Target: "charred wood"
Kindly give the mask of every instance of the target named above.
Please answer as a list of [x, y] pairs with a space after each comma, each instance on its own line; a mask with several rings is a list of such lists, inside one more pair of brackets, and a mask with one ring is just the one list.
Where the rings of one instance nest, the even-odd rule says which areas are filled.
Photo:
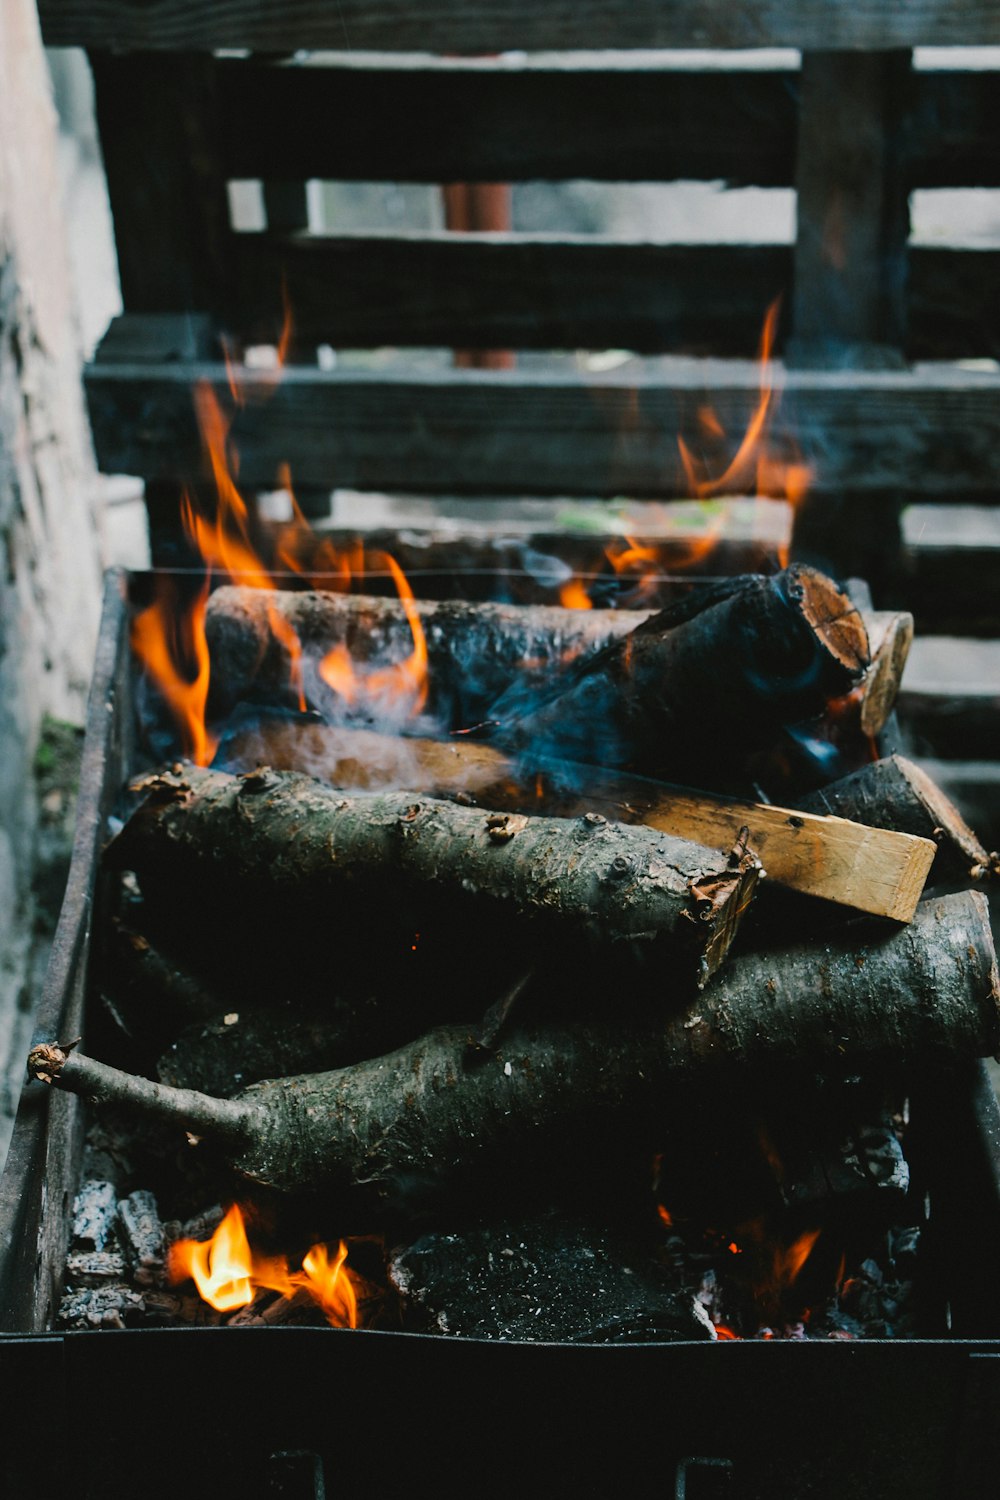
[[812, 813], [850, 819], [872, 827], [896, 830], [932, 840], [938, 849], [931, 873], [936, 880], [980, 880], [997, 870], [997, 856], [988, 853], [946, 793], [918, 766], [902, 756], [894, 755], [878, 761], [802, 799], [801, 808]]
[[286, 917], [293, 933], [312, 926], [341, 948], [357, 941], [351, 914], [372, 932], [371, 906], [390, 913], [401, 903], [416, 931], [460, 927], [465, 919], [517, 952], [538, 944], [607, 952], [650, 971], [671, 964], [670, 992], [675, 996], [685, 977], [703, 984], [723, 962], [754, 888], [760, 862], [740, 844], [728, 855], [648, 829], [613, 824], [596, 813], [573, 821], [483, 811], [443, 801], [397, 794], [348, 798], [306, 776], [261, 770], [240, 778], [191, 768], [182, 775], [153, 778], [150, 795], [109, 849], [113, 864], [136, 871], [148, 903], [177, 911], [180, 899], [211, 906], [213, 919], [251, 935], [262, 911], [277, 930]]
[[470, 1053], [467, 1027], [443, 1028], [394, 1054], [336, 1072], [260, 1082], [229, 1101], [165, 1087], [49, 1044], [36, 1047], [29, 1058], [29, 1073], [100, 1103], [117, 1103], [219, 1141], [236, 1170], [252, 1180], [286, 1191], [325, 1189], [400, 1202], [496, 1169], [567, 1149], [567, 1130], [578, 1151], [584, 1131], [591, 1140], [655, 1117], [673, 1081], [701, 1075], [707, 1080], [764, 1064], [843, 1068], [843, 1063], [986, 1055], [1000, 1042], [1000, 987], [985, 898], [975, 891], [923, 903], [912, 926], [886, 932], [882, 924], [852, 923], [818, 950], [813, 945], [735, 960], [687, 1014], [623, 1016], [616, 1025], [595, 1023], [520, 1029], [504, 1038], [494, 1053]]
[[[344, 705], [316, 675], [316, 662], [333, 648], [345, 648], [359, 669], [404, 659], [414, 648], [408, 609], [415, 609], [427, 639], [430, 696], [427, 711], [445, 728], [467, 728], [490, 716], [534, 710], [556, 676], [568, 686], [591, 658], [642, 628], [634, 643], [650, 670], [668, 664], [661, 647], [656, 660], [649, 655], [649, 635], [679, 626], [729, 599], [747, 594], [746, 608], [734, 619], [715, 615], [693, 651], [730, 629], [735, 636], [715, 642], [728, 681], [735, 679], [746, 697], [748, 678], [761, 668], [775, 677], [771, 695], [782, 703], [766, 703], [770, 723], [809, 717], [821, 711], [827, 700], [859, 684], [860, 710], [868, 733], [885, 718], [894, 701], [913, 626], [908, 616], [863, 612], [853, 616], [837, 589], [810, 569], [797, 568], [770, 578], [750, 574], [703, 585], [684, 594], [659, 613], [453, 602], [404, 604], [397, 600], [317, 592], [272, 592], [232, 587], [216, 590], [209, 602], [205, 624], [212, 660], [213, 705], [220, 714], [247, 696], [270, 702], [288, 694], [292, 673], [289, 628], [302, 646], [308, 695], [329, 716], [345, 717]], [[811, 596], [817, 617], [802, 631]], [[871, 671], [866, 640], [869, 621], [874, 643]], [[779, 601], [788, 598], [791, 618], [784, 618]], [[780, 651], [780, 636], [787, 626], [786, 650]], [[842, 615], [839, 627], [822, 616]], [[364, 720], [364, 709], [349, 716]]]
[[691, 1292], [657, 1253], [656, 1239], [637, 1230], [633, 1234], [552, 1213], [536, 1218], [465, 1227], [459, 1232], [435, 1231], [393, 1251], [388, 1262], [389, 1280], [401, 1298], [404, 1326], [413, 1330], [484, 1339], [605, 1343], [714, 1339], [715, 1333]]
[[119, 1219], [125, 1254], [135, 1281], [149, 1285], [156, 1281], [163, 1269], [165, 1254], [164, 1233], [156, 1199], [152, 1192], [144, 1189], [137, 1189], [119, 1203]]
[[118, 1212], [118, 1196], [113, 1183], [106, 1180], [88, 1179], [82, 1183], [74, 1201], [71, 1240], [73, 1248], [83, 1252], [99, 1252], [104, 1250], [113, 1233]]
[[66, 1259], [66, 1278], [68, 1283], [76, 1288], [99, 1286], [108, 1283], [122, 1283], [126, 1273], [125, 1256], [118, 1250], [72, 1251]]
[[[289, 627], [302, 647], [308, 695], [318, 706], [336, 708], [337, 698], [316, 674], [317, 662], [335, 647], [345, 648], [360, 670], [405, 659], [414, 648], [410, 619], [400, 600], [324, 592], [278, 592], [230, 586], [215, 590], [208, 603], [205, 626], [212, 666], [211, 708], [222, 715], [248, 694], [267, 700], [287, 694], [293, 668], [287, 642]], [[536, 685], [570, 659], [595, 651], [642, 619], [616, 615], [614, 611], [568, 611], [558, 606], [520, 606], [459, 601], [419, 602], [413, 604], [426, 640], [431, 695], [427, 710], [450, 727], [464, 727], [483, 718], [490, 704], [523, 674]]]
[[688, 607], [665, 610], [563, 674], [542, 703], [526, 703], [517, 694], [491, 708], [497, 742], [509, 748], [614, 766], [721, 791], [745, 786], [748, 753], [770, 743], [782, 727], [819, 716], [830, 701], [851, 691], [861, 680], [870, 662], [864, 621], [844, 593], [816, 570], [797, 565], [774, 577], [752, 576], [713, 586], [683, 602]]

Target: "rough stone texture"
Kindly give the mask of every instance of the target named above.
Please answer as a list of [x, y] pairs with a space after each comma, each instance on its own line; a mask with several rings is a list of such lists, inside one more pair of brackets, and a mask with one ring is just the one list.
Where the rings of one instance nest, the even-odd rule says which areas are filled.
[[18, 1090], [20, 1036], [36, 995], [31, 968], [31, 880], [37, 817], [32, 770], [44, 715], [80, 721], [98, 619], [100, 563], [93, 464], [84, 417], [56, 155], [56, 125], [33, 0], [5, 0], [0, 7], [0, 831], [0, 1161], [5, 1155], [11, 1112]]

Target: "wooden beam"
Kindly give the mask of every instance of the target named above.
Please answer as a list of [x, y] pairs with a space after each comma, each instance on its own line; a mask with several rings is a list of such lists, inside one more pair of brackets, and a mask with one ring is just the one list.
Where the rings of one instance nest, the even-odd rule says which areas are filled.
[[40, 0], [39, 8], [46, 44], [178, 49], [244, 48], [267, 51], [322, 49], [493, 53], [514, 50], [613, 48], [749, 48], [884, 49], [919, 46], [984, 45], [1000, 43], [1000, 4], [995, 0], [959, 0], [944, 6], [940, 0], [865, 0], [861, 5], [842, 0], [737, 0], [550, 0], [543, 6], [528, 0], [439, 0], [433, 9], [399, 0], [337, 0], [227, 0], [227, 4], [204, 5], [201, 0]]
[[273, 339], [280, 322], [284, 279], [300, 340], [346, 347], [390, 345], [542, 348], [598, 348], [747, 354], [756, 346], [764, 310], [789, 284], [792, 258], [783, 246], [683, 246], [617, 241], [605, 236], [531, 236], [508, 233], [455, 234], [411, 232], [389, 235], [275, 237], [258, 234], [232, 237], [231, 308], [241, 334], [252, 342]]
[[[708, 399], [728, 433], [743, 434], [759, 396], [759, 370], [752, 362], [633, 360], [610, 372], [581, 375], [568, 360], [538, 371], [492, 372], [386, 364], [378, 370], [287, 368], [279, 380], [245, 368], [238, 371], [249, 398], [232, 431], [241, 455], [241, 479], [248, 487], [272, 485], [280, 462], [291, 462], [293, 479], [308, 484], [336, 483], [357, 488], [430, 493], [678, 497], [687, 491], [676, 436], [698, 445], [704, 440], [697, 413]], [[900, 486], [928, 500], [1000, 502], [1000, 376], [943, 365], [898, 372], [775, 371], [783, 394], [773, 434], [774, 449], [812, 461], [825, 494], [848, 487], [873, 499]], [[85, 377], [96, 448], [104, 471], [162, 478], [207, 476], [194, 423], [191, 394], [195, 380], [207, 380], [224, 404], [230, 401], [226, 369], [221, 364], [96, 364]]]
[[96, 52], [91, 55], [97, 115], [114, 226], [123, 301], [128, 311], [149, 313], [184, 312], [217, 308], [226, 286], [225, 255], [230, 227], [225, 179], [216, 144], [217, 119], [213, 60], [196, 55], [128, 57]]
[[490, 60], [420, 59], [339, 62], [333, 66], [270, 67], [255, 60], [220, 59], [215, 63], [220, 102], [220, 149], [231, 177], [274, 177], [437, 182], [585, 178], [640, 181], [679, 178], [779, 186], [793, 181], [797, 78], [796, 71], [684, 72], [646, 61], [623, 63], [612, 53], [604, 66]]
[[[585, 59], [458, 59], [423, 56], [339, 58], [333, 65], [277, 66], [254, 59], [217, 59], [214, 64], [219, 107], [218, 146], [228, 177], [273, 180], [509, 181], [582, 177], [616, 181], [721, 180], [730, 185], [792, 186], [795, 177], [800, 79], [798, 69], [681, 69], [661, 58], [612, 53]], [[909, 186], [1000, 186], [1000, 119], [995, 108], [996, 74], [987, 70], [913, 72], [900, 125], [901, 164]]]
[[803, 55], [796, 182], [797, 230], [792, 354], [797, 363], [815, 367], [901, 367], [905, 334], [906, 251], [909, 227], [907, 191], [900, 168], [899, 127], [910, 66], [909, 53], [872, 54], [823, 52]]
[[[236, 234], [231, 240], [229, 288], [230, 325], [248, 342], [275, 340], [282, 318], [283, 284], [292, 304], [297, 342], [348, 347], [387, 345], [600, 349], [614, 346], [644, 352], [748, 354], [756, 345], [765, 308], [792, 283], [792, 252], [782, 245], [683, 245], [623, 240], [595, 235], [409, 233], [325, 237]], [[1000, 251], [912, 250], [906, 353], [919, 359], [1000, 355]], [[848, 306], [856, 329], [861, 300], [851, 284], [830, 289], [825, 308]], [[834, 350], [845, 347], [844, 319]], [[875, 308], [869, 325], [885, 331]]]

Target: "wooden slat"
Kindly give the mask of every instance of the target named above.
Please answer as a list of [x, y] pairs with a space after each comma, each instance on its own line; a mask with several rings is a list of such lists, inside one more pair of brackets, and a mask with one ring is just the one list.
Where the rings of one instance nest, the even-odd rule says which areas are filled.
[[[796, 70], [675, 70], [662, 60], [624, 65], [613, 53], [606, 68], [567, 59], [559, 66], [487, 60], [459, 61], [423, 57], [380, 67], [369, 61], [276, 68], [254, 60], [219, 59], [215, 65], [220, 108], [219, 149], [230, 177], [436, 182], [584, 178], [621, 181], [722, 180], [734, 185], [789, 186], [794, 182], [800, 77]], [[995, 106], [997, 79], [993, 71], [943, 71], [912, 74], [899, 139], [904, 177], [910, 186], [1000, 186], [1000, 115]]]
[[903, 549], [900, 577], [894, 589], [895, 598], [912, 600], [918, 630], [924, 633], [981, 636], [1000, 636], [1000, 546], [910, 546]]
[[908, 53], [823, 52], [803, 55], [796, 179], [797, 227], [792, 351], [797, 361], [811, 366], [900, 367], [905, 333], [904, 293], [908, 231], [908, 199], [900, 168], [899, 122], [911, 61]]
[[905, 5], [896, 0], [797, 0], [591, 0], [478, 0], [440, 0], [432, 7], [397, 0], [231, 0], [39, 0], [44, 37], [48, 45], [116, 46], [122, 48], [243, 48], [278, 51], [305, 48], [411, 50], [478, 53], [571, 48], [729, 48], [778, 47], [879, 49], [922, 46], [983, 45], [1000, 43], [1000, 4], [995, 0], [908, 0]]
[[273, 338], [281, 317], [281, 285], [284, 276], [299, 338], [346, 347], [388, 344], [536, 348], [609, 348], [747, 354], [755, 348], [765, 307], [787, 287], [792, 265], [786, 246], [680, 246], [616, 241], [600, 236], [528, 236], [512, 234], [409, 233], [400, 235], [279, 238], [262, 235], [233, 236], [232, 308], [241, 332], [253, 339]]
[[943, 637], [925, 637], [915, 642], [905, 671], [898, 706], [900, 723], [918, 753], [936, 755], [946, 759], [973, 760], [996, 757], [1000, 746], [1000, 642]]
[[[567, 63], [563, 67], [423, 59], [392, 66], [339, 62], [333, 66], [277, 66], [253, 59], [216, 59], [211, 66], [218, 105], [216, 147], [227, 177], [301, 183], [307, 179], [423, 181], [592, 178], [623, 181], [724, 180], [733, 185], [790, 186], [794, 178], [799, 76], [795, 70], [673, 71], [662, 63], [598, 68]], [[996, 75], [990, 71], [914, 73], [901, 134], [906, 181], [912, 186], [1000, 186], [1000, 115], [995, 108]], [[136, 154], [133, 89], [157, 98], [156, 80], [144, 91], [140, 75], [156, 61], [137, 54], [102, 55], [98, 84], [132, 111], [132, 130], [123, 134]]]
[[151, 56], [127, 61], [96, 52], [91, 58], [95, 85], [95, 99], [114, 225], [123, 303], [133, 312], [199, 311], [220, 305], [226, 280], [225, 251], [228, 235], [228, 208], [224, 177], [216, 143], [217, 121], [212, 60], [197, 56]]
[[220, 102], [220, 148], [231, 178], [279, 177], [437, 182], [585, 178], [616, 180], [718, 179], [771, 186], [791, 184], [796, 121], [794, 72], [687, 73], [666, 71], [662, 66], [595, 67], [511, 67], [503, 63], [424, 61], [399, 66], [267, 67], [251, 59], [216, 62]]
[[[250, 341], [274, 339], [281, 322], [283, 278], [293, 311], [299, 341], [353, 347], [385, 344], [539, 348], [625, 348], [643, 352], [683, 352], [741, 356], [755, 348], [765, 308], [792, 284], [792, 258], [788, 246], [676, 245], [621, 241], [601, 236], [451, 235], [413, 232], [409, 234], [284, 237], [259, 234], [232, 237], [230, 300], [232, 325]], [[1000, 355], [1000, 252], [920, 249], [912, 250], [906, 353], [919, 359]], [[783, 345], [783, 327], [779, 324], [777, 350]]]
[[[709, 396], [726, 432], [742, 433], [758, 398], [759, 372], [751, 362], [634, 361], [610, 373], [580, 376], [568, 361], [534, 373], [410, 369], [406, 373], [288, 368], [279, 382], [243, 370], [249, 399], [232, 432], [241, 452], [241, 478], [248, 486], [272, 484], [279, 462], [288, 461], [297, 482], [432, 493], [675, 496], [686, 492], [675, 438], [679, 431], [695, 446], [704, 443], [697, 413]], [[845, 486], [874, 497], [902, 486], [916, 498], [1000, 500], [1000, 376], [928, 365], [911, 372], [787, 372], [774, 438], [777, 450], [804, 454], [816, 467], [824, 488], [835, 493]], [[229, 401], [226, 371], [219, 365], [95, 365], [86, 374], [96, 450], [104, 470], [164, 478], [203, 470], [190, 406], [194, 380], [209, 380], [223, 402]]]

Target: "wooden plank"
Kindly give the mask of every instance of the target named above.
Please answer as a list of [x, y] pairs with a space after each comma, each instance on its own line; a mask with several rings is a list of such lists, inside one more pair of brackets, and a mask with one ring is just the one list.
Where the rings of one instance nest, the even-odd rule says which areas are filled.
[[792, 358], [808, 366], [901, 367], [905, 328], [906, 249], [909, 226], [907, 190], [902, 177], [898, 138], [901, 110], [910, 67], [909, 53], [870, 54], [828, 52], [803, 55], [796, 178], [797, 212]]
[[682, 246], [618, 241], [602, 236], [530, 236], [506, 233], [450, 234], [444, 232], [335, 237], [233, 236], [232, 320], [251, 341], [273, 339], [281, 318], [281, 285], [285, 278], [299, 340], [345, 347], [385, 345], [551, 348], [601, 348], [746, 354], [756, 346], [765, 307], [789, 285], [791, 253], [783, 246]]
[[[677, 497], [686, 491], [676, 438], [680, 431], [692, 445], [704, 442], [697, 414], [709, 398], [726, 432], [742, 435], [758, 399], [760, 370], [750, 361], [633, 360], [610, 372], [581, 375], [570, 361], [552, 361], [545, 370], [512, 372], [466, 371], [386, 364], [378, 370], [286, 368], [280, 381], [250, 370], [238, 370], [249, 397], [232, 430], [241, 455], [241, 480], [250, 487], [272, 485], [280, 462], [290, 462], [296, 482], [381, 489], [428, 493]], [[1000, 375], [932, 365], [901, 372], [775, 371], [784, 392], [772, 436], [775, 451], [813, 462], [824, 492], [835, 494], [845, 486], [874, 498], [899, 486], [930, 500], [1000, 502]], [[194, 380], [207, 380], [226, 404], [230, 385], [223, 365], [94, 365], [86, 378], [95, 444], [104, 471], [167, 478], [206, 474], [191, 410]]]
[[[731, 849], [748, 828], [750, 847], [763, 861], [768, 881], [854, 909], [906, 922], [911, 920], [938, 848], [930, 839], [777, 806], [740, 801], [595, 768], [559, 762], [540, 768], [554, 794], [560, 817], [596, 812], [614, 821], [645, 826], [716, 849]], [[305, 754], [313, 774], [345, 789], [374, 790], [406, 779], [409, 790], [437, 795], [472, 794], [484, 805], [528, 809], [536, 766], [528, 758], [520, 767], [499, 749], [473, 740], [390, 739], [366, 730], [289, 725], [287, 734], [278, 729], [265, 746], [269, 765], [293, 770]], [[521, 784], [525, 792], [510, 791]]]
[[945, 759], [974, 760], [996, 757], [1000, 746], [1000, 641], [939, 637], [924, 637], [915, 642], [904, 678], [898, 704], [900, 722], [919, 754], [940, 756]]
[[206, 6], [202, 0], [40, 0], [39, 9], [47, 45], [116, 46], [122, 48], [248, 48], [252, 50], [354, 49], [484, 53], [583, 48], [725, 48], [790, 47], [825, 49], [882, 49], [921, 46], [986, 45], [1000, 43], [1000, 4], [995, 0], [906, 0], [865, 0], [860, 4], [837, 0], [663, 0], [549, 0], [542, 6], [527, 0], [438, 0], [433, 9], [399, 0], [337, 0], [231, 0]]
[[[251, 342], [274, 340], [281, 321], [283, 279], [293, 308], [297, 341], [348, 347], [386, 345], [557, 348], [621, 347], [642, 352], [682, 352], [740, 356], [755, 347], [765, 307], [792, 284], [790, 248], [778, 245], [675, 245], [586, 235], [452, 234], [412, 232], [392, 235], [297, 236], [239, 235], [232, 239], [229, 322]], [[1000, 355], [1000, 251], [912, 250], [906, 353], [919, 359]], [[847, 300], [855, 328], [860, 301], [840, 286], [836, 301]]]
[[[622, 63], [622, 54], [608, 54], [604, 60], [564, 61], [415, 58], [339, 60], [332, 66], [275, 67], [252, 59], [217, 59], [215, 66], [220, 109], [219, 148], [230, 178], [423, 181], [427, 182], [586, 178], [617, 181], [723, 180], [732, 185], [791, 186], [795, 177], [800, 79], [797, 69], [680, 70], [661, 58]], [[900, 138], [903, 171], [909, 186], [1000, 186], [1000, 116], [995, 107], [997, 76], [991, 71], [914, 72], [909, 82]]]
[[216, 64], [220, 103], [220, 148], [230, 177], [444, 182], [585, 178], [615, 180], [725, 179], [736, 184], [789, 185], [793, 179], [797, 77], [792, 71], [741, 71], [736, 78], [716, 71], [690, 73], [648, 64], [600, 68], [424, 59], [392, 66], [345, 62], [332, 66], [269, 67], [253, 60], [220, 59]]
[[996, 587], [1000, 572], [1000, 546], [949, 546], [906, 546], [903, 550], [899, 578], [894, 589], [894, 597], [911, 599], [915, 610], [917, 627], [924, 633], [971, 636], [1000, 636], [1000, 590]]
[[219, 305], [226, 282], [225, 256], [229, 219], [224, 176], [216, 145], [214, 71], [211, 59], [192, 55], [134, 58], [94, 52], [91, 57], [97, 113], [115, 233], [123, 301], [131, 312], [202, 311]]

